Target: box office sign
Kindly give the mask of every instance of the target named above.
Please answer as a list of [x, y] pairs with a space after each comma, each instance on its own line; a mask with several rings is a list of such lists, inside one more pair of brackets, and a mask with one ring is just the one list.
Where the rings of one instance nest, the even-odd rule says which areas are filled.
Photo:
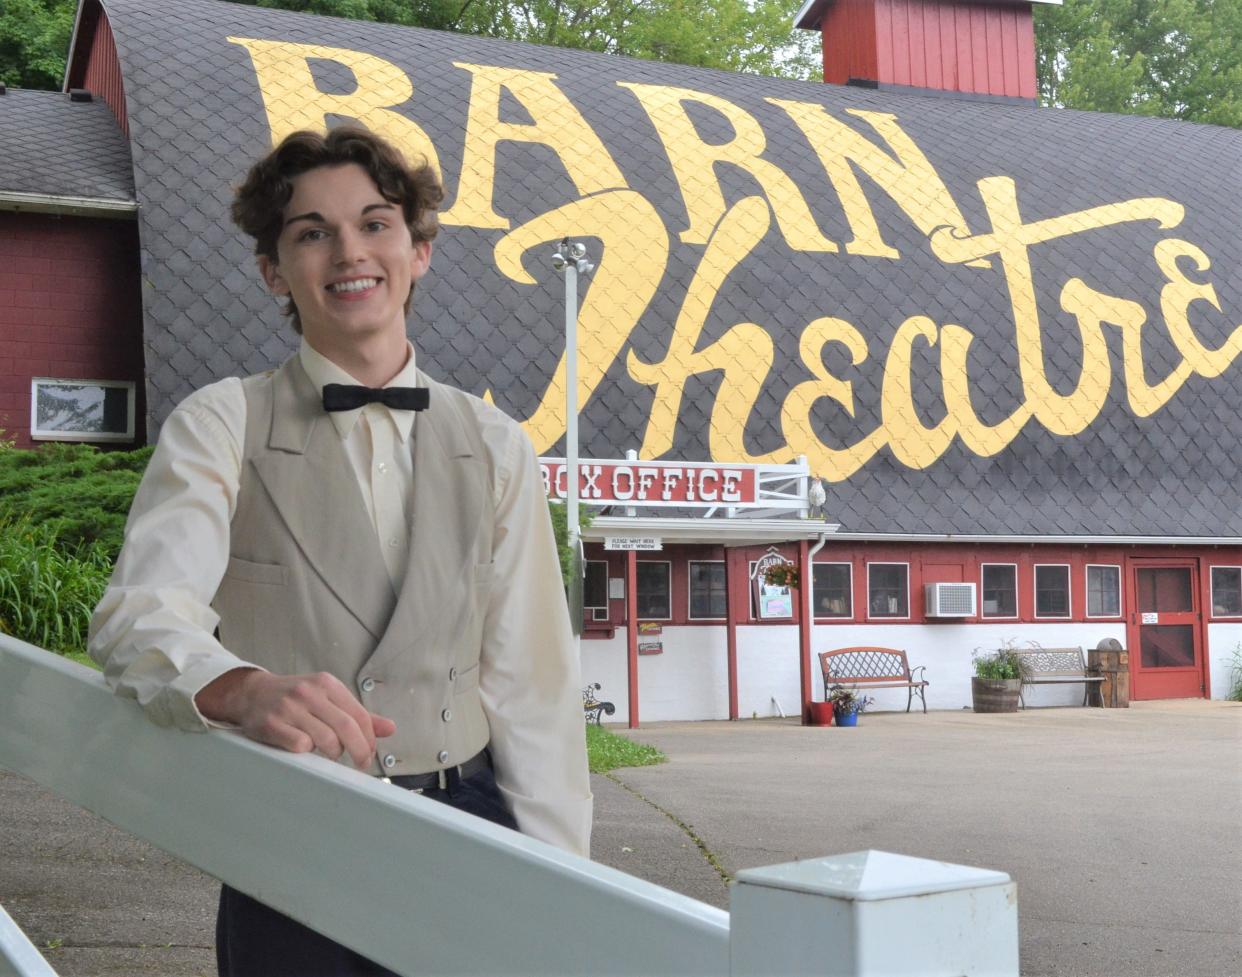
[[637, 651], [639, 655], [655, 655], [663, 653], [662, 640], [662, 624], [657, 622], [639, 622], [638, 627]]
[[[756, 466], [669, 462], [605, 461], [584, 460], [579, 462], [579, 498], [582, 503], [604, 505], [625, 504], [643, 506], [708, 507], [757, 504], [758, 500], [758, 479]], [[545, 492], [550, 498], [563, 499], [567, 498], [568, 474], [565, 459], [540, 458], [540, 467]]]

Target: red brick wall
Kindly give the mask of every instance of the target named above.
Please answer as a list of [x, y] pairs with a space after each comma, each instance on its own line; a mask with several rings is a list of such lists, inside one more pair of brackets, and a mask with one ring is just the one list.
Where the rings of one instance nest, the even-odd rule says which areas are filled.
[[137, 383], [136, 444], [145, 443], [141, 301], [137, 225], [128, 221], [0, 212], [0, 428], [6, 437], [15, 437], [19, 447], [29, 447], [31, 378], [41, 376], [70, 379], [127, 380]]

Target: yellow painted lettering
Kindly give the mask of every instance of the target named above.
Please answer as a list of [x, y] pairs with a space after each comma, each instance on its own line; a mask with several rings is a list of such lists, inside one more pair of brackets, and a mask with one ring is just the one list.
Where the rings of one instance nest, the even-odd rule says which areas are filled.
[[[585, 407], [643, 313], [663, 275], [668, 254], [667, 234], [658, 213], [639, 193], [627, 190], [616, 190], [575, 201], [544, 214], [513, 230], [496, 244], [495, 258], [498, 271], [521, 284], [536, 284], [524, 267], [521, 259], [531, 249], [565, 236], [598, 238], [603, 244], [594, 275], [589, 279], [579, 315], [579, 359], [578, 404]], [[566, 359], [564, 353], [535, 413], [522, 424], [539, 452], [549, 450], [566, 430]]]
[[1031, 415], [1030, 407], [1023, 403], [1008, 417], [994, 425], [984, 423], [973, 407], [968, 369], [969, 351], [975, 337], [963, 327], [947, 323], [940, 332], [941, 356], [941, 372], [946, 409], [964, 445], [977, 456], [990, 457], [998, 453], [1014, 439]]
[[936, 425], [926, 426], [918, 415], [913, 398], [911, 369], [914, 340], [921, 339], [930, 346], [937, 342], [938, 332], [935, 323], [926, 316], [911, 316], [899, 327], [888, 352], [882, 386], [882, 415], [890, 449], [897, 460], [908, 467], [918, 469], [926, 468], [946, 450], [955, 433], [954, 417], [948, 414]]
[[[767, 141], [756, 119], [739, 107], [715, 95], [675, 87], [629, 83], [617, 83], [635, 94], [655, 127], [671, 163], [687, 211], [688, 227], [679, 237], [687, 244], [705, 244], [727, 208], [714, 167], [719, 163], [729, 163], [748, 173], [761, 187], [776, 216], [777, 222], [790, 249], [805, 252], [837, 252], [838, 246], [822, 235], [801, 193], [791, 178], [772, 162], [763, 158]], [[691, 101], [722, 114], [733, 129], [733, 138], [722, 144], [707, 143], [699, 136], [685, 106]]]
[[[954, 228], [960, 236], [968, 233], [965, 219], [930, 161], [900, 125], [893, 114], [850, 109], [848, 113], [867, 122], [884, 140], [890, 152], [864, 137], [860, 132], [830, 115], [822, 105], [768, 98], [768, 102], [782, 109], [805, 135], [818, 156], [838, 196], [854, 237], [845, 244], [849, 254], [899, 259], [899, 252], [885, 242], [854, 168], [869, 176], [902, 210], [919, 230], [929, 237], [936, 228]], [[987, 267], [986, 259], [975, 259], [974, 265]]]
[[1238, 326], [1218, 349], [1213, 350], [1203, 345], [1189, 322], [1188, 309], [1194, 301], [1203, 301], [1218, 312], [1222, 311], [1214, 286], [1210, 283], [1202, 284], [1187, 279], [1179, 267], [1179, 258], [1189, 258], [1194, 264], [1196, 271], [1203, 272], [1210, 268], [1210, 261], [1202, 250], [1187, 241], [1169, 239], [1157, 243], [1154, 252], [1156, 261], [1167, 280], [1161, 291], [1160, 299], [1163, 316], [1173, 341], [1192, 369], [1200, 375], [1211, 378], [1221, 375], [1242, 353], [1242, 325]]
[[655, 387], [655, 395], [640, 455], [646, 458], [658, 458], [672, 449], [675, 424], [680, 413], [687, 381], [695, 375], [718, 370], [724, 374], [712, 411], [709, 441], [712, 457], [751, 462], [773, 461], [789, 455], [783, 447], [755, 456], [746, 449], [743, 436], [747, 420], [774, 360], [774, 344], [766, 331], [751, 322], [735, 325], [719, 340], [703, 350], [696, 350], [709, 310], [724, 281], [764, 237], [770, 227], [770, 208], [762, 198], [750, 197], [738, 202], [726, 213], [708, 243], [685, 296], [666, 355], [659, 363], [645, 363], [631, 350], [626, 364], [633, 380]]
[[831, 448], [817, 435], [811, 421], [812, 410], [819, 399], [827, 398], [839, 405], [850, 418], [856, 417], [852, 383], [828, 373], [822, 361], [823, 347], [830, 342], [841, 343], [849, 353], [851, 366], [858, 366], [868, 358], [866, 338], [849, 321], [825, 316], [809, 323], [800, 337], [800, 358], [814, 379], [799, 383], [791, 389], [782, 406], [782, 428], [789, 445], [790, 455], [805, 455], [812, 471], [832, 482], [845, 481], [872, 458], [884, 441], [885, 432], [881, 426], [856, 443], [844, 448]]
[[[351, 118], [392, 142], [411, 160], [425, 159], [439, 174], [439, 163], [434, 145], [422, 128], [396, 110], [414, 95], [410, 80], [399, 67], [373, 55], [341, 48], [229, 36], [228, 41], [246, 49], [253, 62], [274, 146], [292, 132], [305, 129], [323, 131], [331, 114]], [[358, 83], [355, 91], [347, 95], [329, 94], [318, 90], [309, 66], [311, 59], [334, 61], [350, 69]]]
[[[462, 168], [455, 203], [441, 216], [444, 223], [480, 228], [509, 229], [511, 221], [495, 211], [495, 181], [497, 146], [502, 140], [545, 145], [557, 155], [581, 197], [609, 189], [622, 189], [628, 186], [605, 146], [578, 110], [555, 83], [557, 75], [544, 72], [454, 62], [454, 66], [471, 72], [472, 86], [468, 110]], [[503, 91], [509, 92], [533, 118], [530, 124], [500, 121], [500, 99]]]

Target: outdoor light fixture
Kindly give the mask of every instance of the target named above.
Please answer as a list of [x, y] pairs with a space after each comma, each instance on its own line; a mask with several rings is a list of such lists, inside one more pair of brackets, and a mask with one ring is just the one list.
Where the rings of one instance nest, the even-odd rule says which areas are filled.
[[567, 496], [566, 505], [568, 543], [576, 572], [571, 573], [570, 597], [571, 617], [575, 635], [580, 635], [582, 626], [582, 573], [584, 566], [582, 559], [578, 510], [579, 492], [577, 374], [577, 316], [578, 310], [577, 277], [592, 272], [595, 266], [587, 259], [585, 245], [562, 238], [551, 259], [553, 268], [565, 276], [566, 445]]

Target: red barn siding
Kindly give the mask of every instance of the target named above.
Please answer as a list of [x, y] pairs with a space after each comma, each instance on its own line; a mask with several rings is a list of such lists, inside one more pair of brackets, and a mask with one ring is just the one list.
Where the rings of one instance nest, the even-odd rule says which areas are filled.
[[825, 82], [843, 84], [852, 78], [897, 85], [1034, 99], [1036, 95], [1033, 22], [1029, 5], [989, 4], [948, 0], [838, 0], [827, 7], [821, 23]]
[[[112, 110], [122, 130], [129, 136], [127, 114], [122, 75], [114, 39], [106, 13], [99, 11], [92, 27], [88, 52], [84, 64], [80, 64], [71, 72], [70, 87], [83, 88], [104, 100]], [[83, 30], [87, 27], [84, 21]]]
[[138, 387], [136, 443], [143, 443], [144, 396], [137, 228], [134, 222], [16, 213], [0, 213], [0, 428], [6, 437], [15, 437], [19, 447], [30, 447], [31, 377], [134, 381]]

